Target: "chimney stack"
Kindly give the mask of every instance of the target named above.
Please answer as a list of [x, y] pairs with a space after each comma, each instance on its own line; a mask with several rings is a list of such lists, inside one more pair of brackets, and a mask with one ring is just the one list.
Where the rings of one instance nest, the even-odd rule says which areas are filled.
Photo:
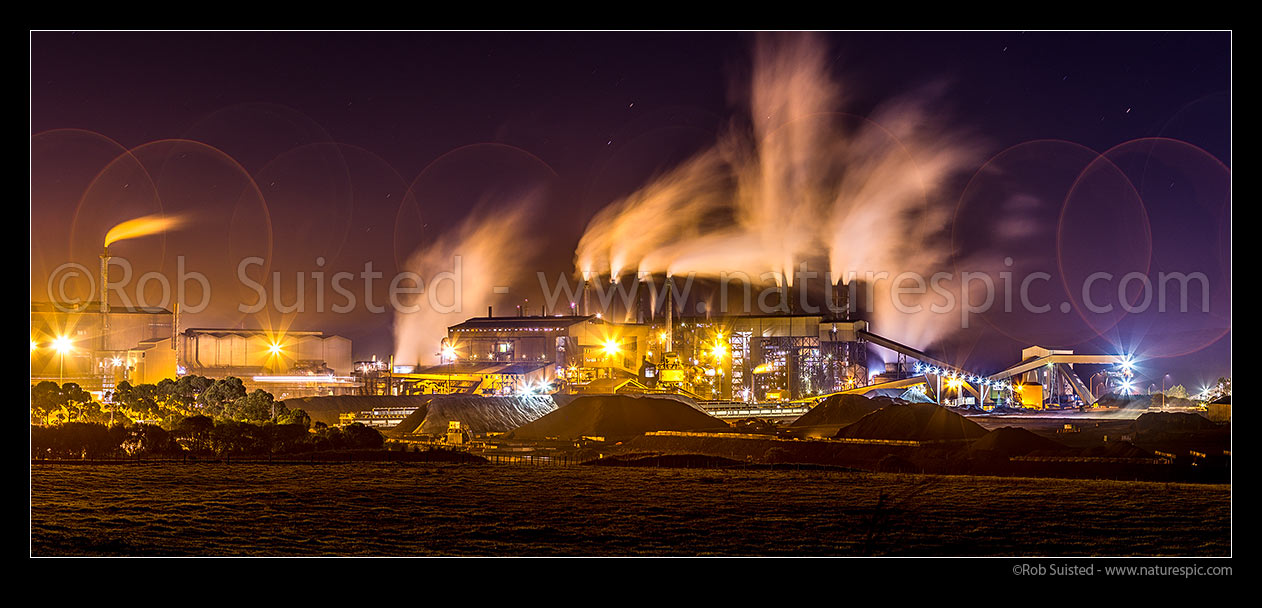
[[101, 261], [100, 270], [100, 287], [101, 291], [100, 310], [102, 331], [101, 332], [101, 350], [108, 350], [109, 342], [109, 315], [108, 292], [107, 288], [108, 282], [108, 269], [110, 258], [108, 251], [108, 246], [103, 246], [103, 252], [100, 256]]

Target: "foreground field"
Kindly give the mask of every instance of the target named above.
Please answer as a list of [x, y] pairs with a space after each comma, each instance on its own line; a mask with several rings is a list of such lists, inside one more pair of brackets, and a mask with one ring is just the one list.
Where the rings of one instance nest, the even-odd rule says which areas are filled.
[[367, 463], [342, 465], [172, 464], [34, 465], [32, 472], [32, 552], [36, 555], [1037, 555], [1229, 555], [1230, 486], [1104, 481], [909, 475], [804, 471], [640, 469]]

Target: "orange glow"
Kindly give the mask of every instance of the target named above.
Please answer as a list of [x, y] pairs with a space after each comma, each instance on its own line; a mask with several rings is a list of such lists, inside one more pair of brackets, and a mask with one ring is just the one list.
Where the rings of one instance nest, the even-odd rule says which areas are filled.
[[105, 238], [104, 245], [106, 247], [115, 242], [157, 233], [178, 227], [182, 222], [181, 218], [158, 215], [150, 215], [122, 222], [109, 230]]

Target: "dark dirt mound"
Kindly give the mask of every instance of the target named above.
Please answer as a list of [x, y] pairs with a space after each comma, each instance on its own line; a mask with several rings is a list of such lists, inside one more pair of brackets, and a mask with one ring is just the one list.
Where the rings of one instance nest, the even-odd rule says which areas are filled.
[[1153, 397], [1146, 395], [1122, 395], [1114, 393], [1109, 393], [1098, 398], [1097, 402], [1100, 406], [1109, 407], [1115, 407], [1128, 410], [1145, 410], [1150, 408], [1153, 404]]
[[835, 436], [841, 438], [904, 440], [927, 441], [976, 439], [986, 434], [986, 430], [979, 425], [956, 413], [938, 405], [925, 403], [903, 404], [896, 403], [869, 414], [856, 422], [841, 429]]
[[570, 439], [585, 436], [598, 436], [613, 439], [630, 438], [650, 431], [671, 430], [683, 431], [700, 430], [729, 430], [726, 423], [677, 400], [617, 395], [582, 396], [581, 397], [537, 420], [513, 430], [506, 438], [539, 440], [552, 437]]
[[381, 408], [421, 407], [428, 403], [434, 396], [430, 395], [402, 396], [368, 396], [347, 395], [343, 396], [329, 396], [288, 398], [283, 401], [288, 409], [304, 409], [314, 422], [322, 422], [330, 426], [339, 424], [339, 414], [357, 412]]
[[1205, 430], [1217, 428], [1217, 424], [1198, 414], [1178, 412], [1151, 412], [1140, 415], [1132, 424], [1132, 428], [1138, 432], [1175, 432]]
[[999, 453], [1005, 456], [1021, 456], [1028, 455], [1034, 452], [1058, 452], [1066, 450], [1065, 446], [1020, 427], [1002, 427], [991, 431], [970, 445], [970, 451]]
[[487, 397], [467, 395], [437, 395], [391, 431], [399, 434], [410, 433], [432, 435], [440, 435], [446, 433], [450, 421], [460, 421], [463, 429], [474, 435], [505, 432], [540, 418], [557, 408], [549, 395], [498, 397]]
[[1140, 448], [1132, 443], [1125, 441], [1119, 441], [1117, 442], [1110, 442], [1105, 445], [1092, 447], [1087, 449], [1082, 452], [1082, 456], [1093, 457], [1118, 458], [1151, 458], [1155, 456], [1153, 452]]
[[862, 395], [850, 394], [830, 395], [809, 411], [798, 418], [789, 426], [794, 427], [801, 427], [823, 425], [844, 425], [853, 423], [867, 415], [895, 402], [888, 398], [870, 399]]

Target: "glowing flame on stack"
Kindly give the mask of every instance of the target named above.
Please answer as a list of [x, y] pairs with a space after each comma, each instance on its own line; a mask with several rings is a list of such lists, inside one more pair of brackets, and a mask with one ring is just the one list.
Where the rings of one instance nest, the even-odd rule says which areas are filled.
[[108, 231], [103, 245], [107, 248], [113, 243], [120, 241], [154, 234], [177, 228], [183, 223], [182, 219], [175, 216], [149, 215], [123, 222], [115, 226]]

